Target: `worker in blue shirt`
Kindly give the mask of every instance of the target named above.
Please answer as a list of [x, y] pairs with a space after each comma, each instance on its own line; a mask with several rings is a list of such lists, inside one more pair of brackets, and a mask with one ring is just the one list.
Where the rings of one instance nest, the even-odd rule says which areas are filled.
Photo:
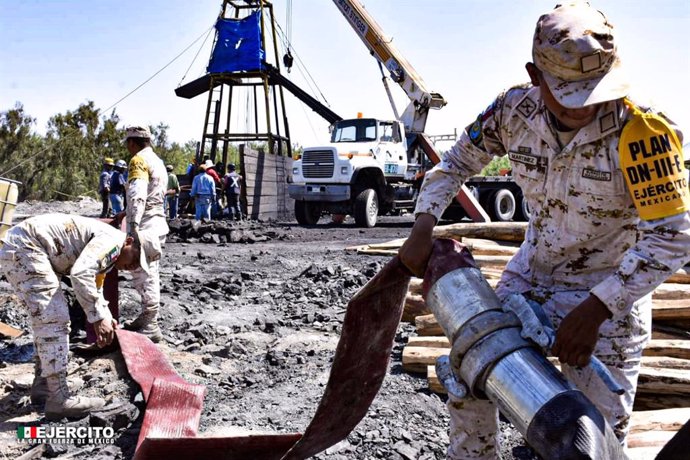
[[211, 207], [216, 197], [216, 192], [215, 183], [212, 177], [206, 174], [206, 165], [201, 163], [199, 173], [194, 177], [190, 194], [195, 200], [195, 220], [204, 222], [211, 220]]

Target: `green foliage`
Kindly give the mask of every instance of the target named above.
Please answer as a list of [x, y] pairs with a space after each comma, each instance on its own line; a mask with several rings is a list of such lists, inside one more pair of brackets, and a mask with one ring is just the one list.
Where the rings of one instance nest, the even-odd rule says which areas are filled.
[[0, 113], [0, 176], [20, 181], [25, 185], [19, 188], [19, 200], [26, 198], [27, 192], [27, 184], [32, 187], [36, 170], [40, 168], [45, 169], [44, 165], [36, 164], [35, 157], [46, 150], [46, 140], [31, 132], [36, 120], [26, 114], [22, 105], [18, 103], [13, 109]]
[[194, 157], [196, 149], [196, 142], [193, 140], [187, 141], [183, 146], [175, 142], [170, 143], [167, 131], [170, 126], [160, 122], [157, 126], [149, 126], [153, 137], [152, 144], [154, 151], [160, 156], [164, 163], [173, 165], [175, 174], [182, 174], [186, 172], [187, 166]]
[[481, 176], [496, 176], [500, 175], [501, 170], [510, 169], [510, 163], [509, 159], [507, 155], [500, 157], [494, 157], [493, 159], [480, 173]]
[[[106, 116], [90, 101], [73, 110], [54, 115], [48, 122], [46, 135], [42, 136], [34, 132], [35, 119], [26, 113], [23, 106], [18, 102], [14, 108], [0, 112], [0, 176], [22, 182], [18, 200], [32, 199], [41, 200], [61, 200], [72, 199], [82, 195], [97, 197], [98, 180], [104, 158], [130, 160], [130, 156], [122, 142], [125, 126], [120, 124], [120, 119], [114, 110]], [[183, 173], [195, 152], [196, 141], [190, 140], [182, 146], [175, 142], [170, 143], [167, 131], [169, 127], [163, 123], [151, 128], [153, 136], [153, 148], [167, 164], [174, 164], [176, 173]]]

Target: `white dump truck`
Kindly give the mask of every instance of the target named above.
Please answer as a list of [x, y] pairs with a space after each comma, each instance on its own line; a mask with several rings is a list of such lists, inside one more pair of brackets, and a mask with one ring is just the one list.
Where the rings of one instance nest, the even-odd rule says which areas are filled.
[[379, 214], [413, 209], [416, 198], [417, 184], [423, 165], [409, 157], [404, 127], [402, 122], [369, 118], [357, 118], [335, 122], [332, 130], [330, 143], [322, 146], [304, 148], [301, 159], [293, 163], [293, 183], [289, 185], [289, 194], [295, 201], [295, 212], [298, 223], [305, 225], [315, 225], [322, 213], [353, 215], [356, 225], [363, 227], [374, 227]]
[[[332, 0], [378, 63], [395, 117], [393, 121], [363, 118], [336, 121], [332, 126], [330, 144], [304, 148], [301, 159], [294, 163], [292, 182], [288, 189], [290, 197], [295, 199], [295, 214], [299, 224], [310, 225], [317, 223], [322, 213], [354, 215], [356, 224], [363, 227], [374, 227], [378, 215], [413, 208], [424, 171], [439, 161], [438, 153], [424, 131], [429, 109], [441, 109], [447, 103], [440, 94], [428, 91], [423, 80], [395, 47], [364, 7], [356, 0]], [[464, 186], [456, 198], [472, 219], [478, 221], [491, 220]], [[397, 112], [383, 68], [408, 96], [409, 103], [401, 115]]]

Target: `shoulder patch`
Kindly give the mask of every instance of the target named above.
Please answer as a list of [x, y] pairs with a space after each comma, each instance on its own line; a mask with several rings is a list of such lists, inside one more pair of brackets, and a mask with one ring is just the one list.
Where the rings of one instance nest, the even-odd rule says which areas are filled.
[[518, 105], [516, 108], [518, 112], [522, 115], [527, 118], [531, 116], [537, 108], [537, 104], [529, 97], [525, 97]]
[[468, 135], [473, 145], [480, 147], [483, 140], [482, 125], [482, 115], [480, 114], [473, 124], [468, 128]]
[[141, 179], [147, 182], [150, 180], [150, 174], [148, 166], [145, 161], [143, 157], [139, 155], [135, 155], [129, 162], [128, 173], [128, 183], [136, 179]]
[[120, 253], [120, 247], [114, 246], [109, 250], [102, 255], [99, 259], [99, 266], [100, 270], [104, 272], [108, 270], [114, 264], [118, 257]]
[[632, 118], [623, 128], [619, 142], [619, 151], [621, 168], [633, 201], [642, 219], [651, 220], [675, 215], [690, 210], [690, 192], [688, 188], [687, 171], [683, 166], [683, 153], [681, 144], [673, 128], [661, 117], [653, 113], [645, 113], [626, 101], [633, 114]]

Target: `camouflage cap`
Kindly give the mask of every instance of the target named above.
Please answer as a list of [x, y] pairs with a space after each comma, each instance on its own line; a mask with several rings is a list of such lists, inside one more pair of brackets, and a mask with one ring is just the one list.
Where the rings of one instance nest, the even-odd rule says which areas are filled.
[[534, 64], [542, 71], [547, 85], [560, 104], [569, 108], [578, 108], [620, 98], [628, 95], [629, 83], [623, 73], [614, 40], [613, 26], [603, 13], [593, 8], [586, 2], [574, 2], [557, 6], [554, 10], [541, 16], [537, 23], [534, 35], [532, 52]]
[[125, 136], [122, 141], [125, 142], [130, 138], [136, 138], [151, 139], [152, 137], [151, 132], [148, 127], [144, 126], [131, 126], [126, 128]]

